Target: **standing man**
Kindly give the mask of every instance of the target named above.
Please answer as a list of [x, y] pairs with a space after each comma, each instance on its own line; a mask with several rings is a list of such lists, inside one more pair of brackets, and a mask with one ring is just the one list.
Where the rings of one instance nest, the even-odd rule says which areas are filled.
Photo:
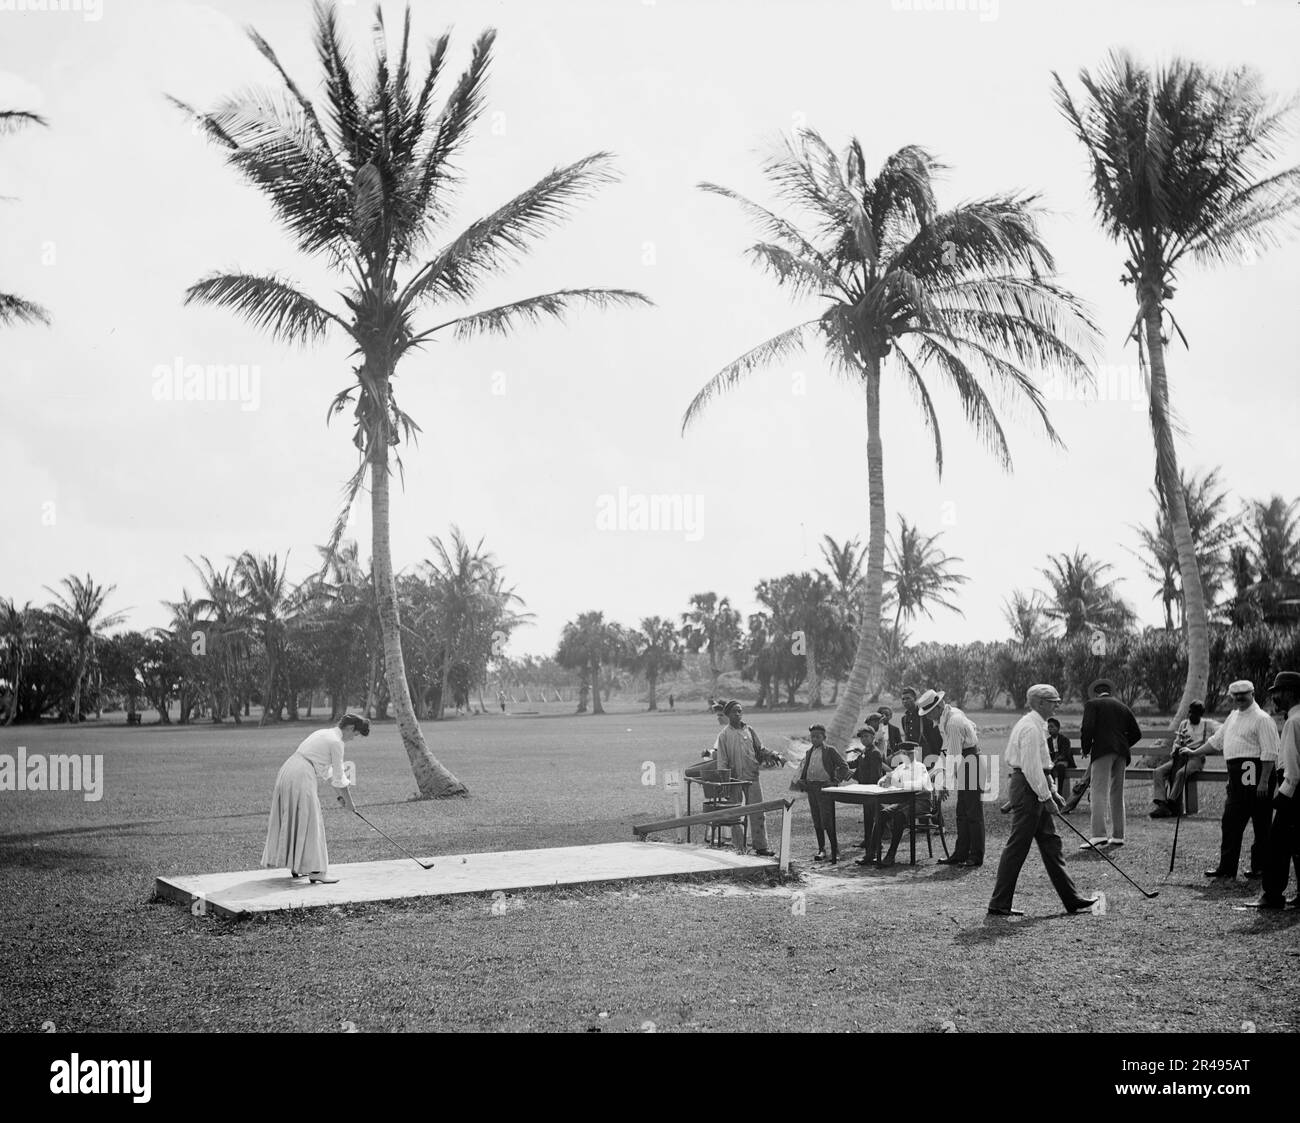
[[1239, 679], [1229, 685], [1229, 692], [1234, 708], [1218, 731], [1192, 754], [1203, 758], [1213, 752], [1222, 751], [1228, 770], [1228, 791], [1222, 818], [1221, 851], [1218, 865], [1204, 874], [1211, 878], [1236, 878], [1240, 853], [1246, 823], [1252, 823], [1254, 832], [1248, 877], [1262, 877], [1265, 841], [1269, 832], [1270, 809], [1268, 799], [1270, 776], [1279, 754], [1280, 739], [1274, 720], [1255, 703], [1253, 682]]
[[[743, 710], [739, 702], [734, 700], [727, 703], [725, 709], [728, 725], [722, 729], [717, 738], [717, 767], [730, 769], [733, 779], [750, 782], [744, 799], [747, 804], [760, 803], [763, 799], [759, 777], [758, 751], [762, 744], [754, 730], [743, 722]], [[757, 856], [774, 856], [767, 843], [764, 813], [748, 815], [749, 832]]]
[[[1261, 909], [1280, 909], [1286, 904], [1285, 893], [1292, 863], [1295, 867], [1298, 888], [1300, 888], [1300, 733], [1300, 673], [1285, 671], [1277, 673], [1270, 691], [1275, 708], [1286, 716], [1280, 740], [1280, 765], [1282, 778], [1274, 798], [1274, 810], [1264, 861], [1263, 892], [1258, 904]], [[1294, 908], [1300, 905], [1300, 893], [1291, 903]]]
[[939, 862], [973, 869], [982, 866], [985, 847], [985, 830], [978, 737], [975, 725], [960, 709], [947, 703], [945, 692], [928, 690], [916, 701], [920, 715], [931, 720], [941, 739], [941, 754], [946, 760], [945, 768], [951, 768], [955, 771], [957, 789], [956, 824], [957, 835], [952, 854]]
[[1036, 842], [1050, 879], [1068, 913], [1075, 914], [1092, 907], [1100, 898], [1080, 896], [1066, 869], [1062, 856], [1062, 842], [1054, 827], [1053, 808], [1063, 804], [1050, 779], [1052, 763], [1047, 747], [1047, 719], [1054, 714], [1062, 698], [1050, 684], [1037, 684], [1029, 688], [1027, 699], [1030, 710], [1014, 726], [1007, 744], [1006, 759], [1010, 769], [1011, 827], [999, 863], [996, 884], [988, 909], [989, 916], [1018, 916], [1024, 913], [1011, 907], [1017, 881], [1032, 842]]
[[905, 687], [900, 694], [904, 709], [901, 721], [902, 740], [920, 745], [923, 762], [927, 763], [927, 767], [931, 767], [940, 754], [943, 740], [929, 719], [921, 716], [917, 706], [917, 693], [912, 687]]
[[1181, 814], [1181, 795], [1187, 781], [1204, 768], [1204, 756], [1189, 756], [1191, 750], [1200, 748], [1219, 729], [1219, 723], [1203, 717], [1204, 705], [1200, 700], [1190, 703], [1188, 717], [1179, 724], [1168, 760], [1156, 767], [1153, 777], [1153, 808], [1150, 818], [1172, 817]]
[[668, 696], [668, 700], [670, 712], [675, 709], [675, 698], [674, 693], [670, 691]]
[[1117, 847], [1124, 845], [1125, 825], [1125, 772], [1131, 758], [1131, 749], [1142, 737], [1136, 718], [1129, 707], [1113, 696], [1114, 684], [1110, 679], [1100, 678], [1089, 689], [1089, 700], [1085, 702], [1081, 724], [1080, 747], [1082, 755], [1090, 757], [1091, 805], [1091, 840], [1078, 848], [1085, 851], [1108, 844]]
[[[863, 748], [854, 765], [854, 775], [857, 783], [867, 785], [878, 784], [885, 770], [886, 759], [874, 742], [878, 731], [867, 725], [855, 734], [861, 741]], [[862, 859], [855, 860], [855, 864], [865, 866], [874, 863], [874, 852], [870, 847], [879, 807], [875, 801], [865, 801], [863, 805], [864, 836], [862, 842], [856, 847], [867, 851]]]

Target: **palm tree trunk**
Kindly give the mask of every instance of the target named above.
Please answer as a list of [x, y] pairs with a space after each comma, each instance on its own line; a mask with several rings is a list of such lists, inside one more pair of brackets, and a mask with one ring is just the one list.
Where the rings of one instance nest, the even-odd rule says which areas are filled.
[[603, 715], [605, 711], [602, 704], [600, 686], [600, 663], [597, 661], [592, 664], [591, 674], [592, 686], [592, 711], [593, 715]]
[[12, 699], [3, 721], [0, 726], [9, 726], [15, 720], [18, 709], [23, 665], [22, 652], [20, 647], [15, 653], [13, 666]]
[[884, 577], [885, 535], [885, 499], [883, 469], [883, 452], [880, 431], [880, 359], [871, 356], [866, 363], [866, 389], [868, 432], [867, 447], [869, 504], [869, 526], [866, 583], [866, 598], [856, 654], [843, 695], [836, 710], [827, 738], [830, 744], [842, 751], [848, 746], [860, 714], [876, 652]]
[[[389, 534], [389, 491], [388, 448], [386, 432], [372, 443], [370, 469], [372, 501], [372, 548], [374, 579], [384, 646], [386, 679], [400, 734], [422, 799], [468, 795], [468, 789], [434, 757], [428, 748], [414, 713], [400, 640], [399, 613]], [[379, 388], [379, 400], [387, 401], [387, 380]]]
[[86, 674], [87, 656], [84, 652], [79, 654], [73, 694], [73, 707], [70, 721], [75, 724], [80, 722], [82, 685]]
[[808, 706], [809, 710], [822, 708], [821, 693], [822, 677], [817, 665], [814, 645], [810, 642], [807, 647], [806, 656], [806, 661], [808, 672], [809, 687], [808, 692]]
[[649, 711], [657, 711], [657, 672], [653, 669], [647, 672], [648, 685], [649, 689]]
[[1209, 672], [1208, 615], [1190, 528], [1185, 496], [1181, 487], [1170, 419], [1166, 410], [1168, 387], [1161, 334], [1161, 308], [1156, 299], [1147, 299], [1145, 325], [1150, 366], [1151, 393], [1150, 418], [1156, 446], [1157, 472], [1160, 476], [1178, 556], [1188, 648], [1188, 672], [1185, 686], [1174, 721], [1174, 728], [1185, 717], [1191, 702], [1204, 698]]

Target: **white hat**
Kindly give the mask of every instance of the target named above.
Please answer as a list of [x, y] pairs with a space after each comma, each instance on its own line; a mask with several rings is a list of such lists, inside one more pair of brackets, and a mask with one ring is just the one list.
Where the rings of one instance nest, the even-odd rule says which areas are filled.
[[1249, 680], [1237, 680], [1229, 685], [1228, 690], [1230, 694], [1245, 693], [1253, 693], [1255, 689], [1253, 683]]
[[1061, 701], [1061, 696], [1055, 687], [1049, 684], [1044, 683], [1041, 683], [1030, 686], [1026, 695], [1027, 701], [1031, 703], [1040, 697], [1056, 701]]
[[917, 700], [917, 709], [922, 716], [927, 715], [939, 706], [946, 696], [944, 691], [935, 691], [928, 688]]

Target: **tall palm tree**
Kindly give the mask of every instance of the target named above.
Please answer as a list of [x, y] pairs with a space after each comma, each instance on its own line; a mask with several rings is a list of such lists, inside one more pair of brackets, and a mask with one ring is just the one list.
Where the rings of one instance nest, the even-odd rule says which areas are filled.
[[1157, 68], [1144, 68], [1125, 52], [1112, 52], [1096, 77], [1081, 69], [1079, 77], [1088, 97], [1077, 107], [1058, 74], [1053, 74], [1057, 104], [1087, 152], [1097, 216], [1106, 234], [1126, 249], [1124, 283], [1133, 285], [1138, 310], [1129, 335], [1137, 343], [1139, 364], [1149, 380], [1149, 413], [1156, 454], [1155, 487], [1166, 508], [1177, 549], [1189, 653], [1187, 680], [1174, 722], [1182, 720], [1191, 701], [1204, 696], [1209, 674], [1208, 614], [1185, 497], [1180, 488], [1166, 357], [1165, 315], [1186, 346], [1186, 338], [1168, 310], [1179, 268], [1187, 263], [1221, 264], [1276, 243], [1282, 222], [1293, 221], [1300, 205], [1300, 168], [1273, 170], [1274, 146], [1287, 130], [1294, 103], [1278, 105], [1264, 95], [1257, 76], [1246, 68], [1216, 73], [1181, 58]]
[[[48, 325], [50, 321], [47, 311], [39, 305], [18, 296], [0, 291], [0, 326], [7, 326], [14, 323], [42, 323]], [[34, 113], [15, 110], [0, 110], [0, 137], [29, 125], [47, 126], [45, 119]]]
[[221, 723], [229, 712], [236, 724], [241, 724], [240, 705], [236, 684], [241, 676], [241, 665], [246, 653], [247, 620], [235, 573], [229, 567], [219, 572], [206, 556], [200, 556], [202, 566], [187, 557], [189, 563], [199, 577], [203, 593], [193, 601], [193, 607], [203, 615], [202, 626], [204, 659], [216, 659], [218, 666], [217, 672], [208, 676], [213, 695], [212, 723]]
[[885, 575], [892, 587], [896, 604], [893, 626], [893, 642], [896, 647], [900, 624], [905, 617], [909, 623], [919, 612], [932, 619], [931, 604], [964, 616], [963, 610], [946, 598], [957, 592], [959, 586], [968, 582], [969, 577], [951, 571], [950, 566], [964, 559], [948, 555], [936, 544], [942, 532], [926, 536], [899, 514], [899, 534], [897, 540], [890, 534], [888, 545], [888, 564]]
[[1123, 630], [1133, 621], [1133, 613], [1115, 591], [1115, 581], [1104, 578], [1114, 567], [1077, 548], [1072, 556], [1064, 553], [1048, 556], [1049, 566], [1040, 571], [1049, 584], [1050, 590], [1044, 613], [1050, 619], [1061, 625], [1067, 639], [1094, 631], [1113, 632]]
[[125, 612], [105, 613], [105, 603], [117, 587], [113, 585], [105, 587], [96, 584], [89, 573], [84, 579], [71, 575], [62, 580], [63, 591], [44, 587], [56, 599], [46, 607], [46, 615], [72, 646], [75, 660], [75, 674], [69, 721], [80, 721], [82, 687], [89, 669], [94, 665], [97, 642], [103, 638], [104, 631], [122, 623], [126, 617]]
[[1034, 591], [1028, 594], [1018, 589], [1013, 591], [1011, 599], [1003, 603], [1003, 615], [1011, 630], [1016, 641], [1026, 647], [1045, 637], [1047, 630], [1045, 623], [1045, 607], [1041, 593]]
[[[1180, 469], [1179, 482], [1185, 501], [1206, 605], [1214, 605], [1228, 575], [1228, 549], [1237, 534], [1237, 519], [1224, 513], [1229, 493], [1221, 487], [1217, 467], [1200, 476], [1194, 474], [1189, 479]], [[1178, 608], [1178, 627], [1183, 626], [1184, 614], [1176, 541], [1165, 506], [1153, 488], [1152, 494], [1156, 504], [1156, 515], [1153, 525], [1135, 527], [1143, 550], [1135, 552], [1148, 577], [1159, 587], [1156, 595], [1162, 602], [1167, 632], [1175, 629], [1174, 608]]]
[[1266, 622], [1291, 622], [1300, 614], [1300, 500], [1286, 501], [1279, 495], [1272, 495], [1268, 501], [1254, 501], [1248, 507], [1245, 525], [1248, 572], [1252, 568], [1256, 579], [1248, 587], [1248, 597], [1259, 606], [1261, 618]]
[[600, 666], [614, 664], [623, 653], [623, 634], [617, 625], [604, 621], [603, 612], [594, 611], [580, 614], [577, 619], [565, 624], [555, 659], [563, 668], [579, 671], [582, 677], [578, 713], [585, 713], [587, 690], [592, 694], [592, 715], [603, 715], [605, 711], [601, 700]]
[[[865, 601], [866, 579], [864, 569], [867, 551], [865, 546], [861, 546], [857, 537], [850, 538], [841, 544], [828, 534], [824, 534], [820, 550], [827, 566], [827, 575], [834, 587], [834, 610], [843, 629], [854, 634], [861, 621], [862, 607]], [[840, 682], [838, 674], [833, 679], [831, 705], [837, 704]]]
[[531, 187], [431, 251], [428, 244], [444, 225], [460, 175], [461, 151], [481, 111], [495, 32], [479, 36], [469, 63], [439, 112], [434, 107], [434, 89], [444, 74], [449, 35], [432, 42], [423, 79], [415, 80], [410, 53], [410, 10], [406, 10], [397, 58], [389, 58], [381, 9], [375, 9], [373, 78], [364, 79], [348, 59], [333, 4], [316, 3], [315, 45], [323, 69], [324, 95], [321, 113], [291, 78], [268, 43], [253, 30], [251, 40], [279, 75], [287, 93], [282, 101], [241, 93], [206, 114], [180, 103], [228, 153], [228, 162], [268, 196], [281, 223], [305, 255], [323, 258], [343, 279], [342, 312], [329, 309], [279, 277], [242, 273], [214, 273], [188, 289], [186, 302], [225, 306], [285, 343], [317, 342], [334, 329], [350, 342], [359, 360], [353, 371], [355, 382], [333, 398], [331, 417], [355, 402], [353, 440], [361, 456], [329, 545], [337, 546], [353, 499], [369, 479], [372, 509], [372, 558], [384, 640], [387, 684], [403, 742], [422, 798], [465, 795], [468, 789], [430, 753], [415, 715], [401, 645], [400, 618], [390, 539], [390, 448], [418, 432], [417, 423], [398, 406], [393, 384], [400, 361], [446, 332], [461, 340], [565, 315], [572, 307], [649, 303], [638, 293], [618, 289], [566, 288], [469, 314], [455, 314], [425, 327], [415, 321], [426, 306], [473, 299], [484, 282], [501, 273], [595, 189], [614, 179], [609, 155], [600, 152], [549, 173]]
[[1007, 440], [984, 382], [1026, 399], [1052, 442], [1060, 444], [1030, 368], [1058, 371], [1067, 381], [1087, 380], [1093, 327], [1075, 298], [1046, 279], [1054, 270], [1052, 257], [1038, 236], [1034, 196], [1000, 195], [940, 211], [932, 184], [941, 167], [925, 149], [909, 145], [889, 156], [875, 177], [869, 177], [861, 144], [852, 139], [841, 162], [817, 133], [805, 129], [768, 160], [763, 169], [779, 197], [812, 218], [807, 234], [792, 222], [726, 188], [704, 183], [702, 189], [735, 201], [760, 228], [764, 240], [751, 247], [750, 256], [796, 298], [817, 297], [823, 308], [818, 316], [779, 333], [726, 366], [705, 385], [684, 413], [683, 432], [714, 398], [760, 368], [819, 339], [835, 371], [861, 389], [866, 403], [869, 512], [866, 595], [854, 662], [828, 734], [832, 744], [847, 746], [859, 715], [876, 650], [884, 583], [886, 518], [880, 398], [882, 376], [889, 369], [912, 394], [933, 437], [936, 468], [942, 473], [942, 443], [930, 384], [937, 379], [953, 387], [967, 420], [1006, 469], [1011, 463]]
[[[366, 718], [372, 715], [379, 678], [379, 661], [383, 654], [382, 632], [373, 577], [361, 564], [358, 543], [352, 539], [340, 541], [333, 551], [329, 546], [317, 546], [326, 573], [318, 578], [320, 592], [333, 618], [342, 625], [353, 643], [357, 637], [362, 640], [368, 661], [364, 708]], [[334, 698], [334, 719], [346, 705], [346, 698]], [[346, 682], [341, 687], [346, 695]]]
[[649, 694], [648, 710], [657, 711], [657, 685], [661, 673], [679, 671], [683, 665], [681, 638], [675, 623], [657, 616], [651, 616], [641, 619], [640, 628], [630, 634], [631, 647], [629, 664], [632, 669], [646, 676]]
[[17, 715], [23, 673], [26, 667], [35, 619], [35, 611], [29, 602], [19, 609], [9, 598], [0, 598], [0, 649], [4, 656], [4, 668], [12, 692], [10, 703], [0, 722], [0, 726], [9, 726]]

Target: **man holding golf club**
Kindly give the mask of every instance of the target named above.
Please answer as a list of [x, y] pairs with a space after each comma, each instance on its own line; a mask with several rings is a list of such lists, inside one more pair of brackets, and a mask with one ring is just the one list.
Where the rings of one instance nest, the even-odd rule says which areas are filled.
[[1053, 822], [1053, 810], [1062, 806], [1063, 801], [1051, 782], [1052, 761], [1047, 744], [1047, 719], [1053, 716], [1061, 701], [1059, 693], [1051, 684], [1036, 684], [1026, 693], [1030, 711], [1019, 720], [1011, 732], [1005, 755], [1010, 769], [1011, 828], [1000, 859], [995, 887], [988, 909], [989, 916], [1020, 916], [1024, 913], [1011, 906], [1018, 878], [1032, 843], [1036, 842], [1051, 881], [1067, 911], [1072, 915], [1091, 908], [1100, 898], [1080, 895], [1066, 870], [1062, 854], [1062, 842]]

